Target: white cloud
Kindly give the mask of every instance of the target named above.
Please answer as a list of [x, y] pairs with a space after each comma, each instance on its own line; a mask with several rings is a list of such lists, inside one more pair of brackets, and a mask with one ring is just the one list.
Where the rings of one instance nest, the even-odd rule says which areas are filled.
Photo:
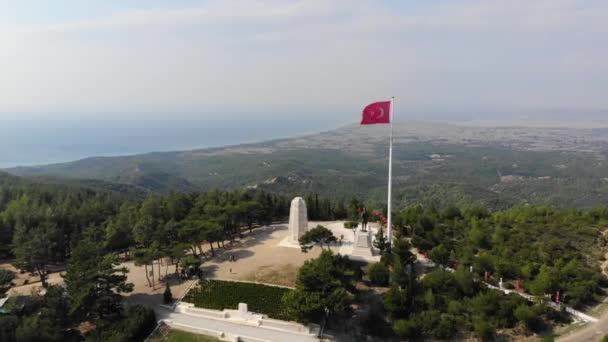
[[371, 99], [397, 94], [407, 106], [419, 108], [502, 108], [608, 107], [608, 99], [601, 93], [608, 85], [608, 49], [600, 43], [607, 33], [608, 2], [602, 1], [546, 0], [494, 0], [456, 1], [392, 8], [370, 0], [328, 1], [214, 1], [198, 7], [125, 10], [104, 17], [46, 25], [0, 26], [0, 117], [13, 112], [71, 111], [92, 113], [142, 111], [174, 111], [224, 107], [274, 111], [293, 108], [314, 109], [327, 108], [354, 109]]

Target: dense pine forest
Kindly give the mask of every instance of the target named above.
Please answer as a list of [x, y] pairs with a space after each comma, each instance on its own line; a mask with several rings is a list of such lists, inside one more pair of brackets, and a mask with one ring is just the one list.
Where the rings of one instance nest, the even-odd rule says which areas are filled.
[[599, 208], [588, 210], [559, 210], [547, 207], [522, 206], [490, 214], [479, 207], [466, 210], [450, 207], [441, 212], [431, 208], [426, 210], [419, 207], [404, 209], [399, 216], [403, 235], [411, 234], [413, 245], [420, 250], [427, 251], [433, 261], [448, 267], [471, 266], [480, 272], [489, 272], [489, 280], [497, 284], [501, 277], [506, 283], [518, 279], [522, 287], [527, 288], [535, 295], [551, 294], [558, 290], [567, 295], [563, 300], [575, 306], [600, 300], [599, 283], [603, 278], [598, 262], [603, 259], [607, 240], [602, 233], [608, 231], [608, 208]]
[[[125, 252], [139, 264], [154, 273], [154, 259], [168, 258], [185, 267], [213, 257], [214, 251], [238, 240], [250, 229], [287, 219], [291, 198], [253, 189], [229, 192], [214, 190], [202, 193], [177, 193], [158, 195], [116, 190], [106, 186], [68, 183], [0, 175], [0, 258], [9, 260], [21, 270], [40, 274], [47, 295], [30, 297], [26, 304], [7, 315], [0, 315], [0, 341], [30, 341], [42, 336], [44, 341], [101, 340], [129, 341], [142, 339], [155, 325], [154, 311], [141, 306], [123, 304], [121, 294], [131, 292], [133, 285], [126, 282], [126, 269], [120, 267], [118, 256]], [[360, 326], [367, 335], [412, 339], [427, 337], [446, 339], [474, 335], [481, 339], [493, 339], [502, 331], [521, 327], [529, 331], [542, 331], [568, 319], [561, 313], [483, 288], [479, 282], [487, 271], [489, 283], [497, 284], [500, 279], [511, 289], [516, 279], [525, 292], [550, 299], [557, 290], [562, 294], [561, 302], [581, 309], [601, 301], [606, 280], [599, 266], [607, 243], [603, 233], [608, 227], [608, 208], [562, 209], [526, 205], [493, 212], [479, 206], [443, 207], [416, 205], [395, 212], [396, 235], [392, 249], [380, 238], [375, 245], [383, 251], [382, 262], [365, 268], [372, 285], [385, 288], [380, 309], [373, 311], [368, 323]], [[325, 252], [320, 258], [306, 263], [300, 272], [295, 293], [285, 300], [285, 306], [292, 316], [304, 322], [323, 320], [323, 307], [331, 307], [332, 316], [341, 320], [354, 318], [350, 304], [361, 297], [355, 282], [361, 281], [364, 269], [341, 258], [335, 260]], [[357, 210], [366, 204], [363, 199], [339, 200], [305, 193], [310, 220], [352, 220], [357, 218]], [[442, 267], [426, 274], [417, 274], [412, 246]], [[52, 264], [65, 265], [65, 287], [47, 285], [45, 278]], [[0, 292], [7, 292], [12, 275], [3, 271], [0, 275]], [[318, 289], [316, 279], [326, 279], [334, 287]], [[91, 324], [96, 328], [82, 331], [82, 324]], [[312, 295], [318, 303], [310, 307], [309, 299]]]
[[[444, 208], [413, 206], [396, 212], [397, 231], [391, 248], [379, 234], [374, 245], [382, 250], [382, 261], [365, 266], [365, 277], [359, 265], [327, 250], [318, 258], [305, 263], [298, 274], [295, 291], [283, 299], [291, 315], [304, 322], [327, 320], [334, 330], [350, 332], [349, 338], [372, 336], [378, 339], [397, 340], [459, 340], [472, 338], [486, 341], [519, 339], [536, 333], [552, 341], [555, 327], [571, 323], [571, 317], [564, 311], [556, 310], [541, 302], [558, 302], [583, 310], [603, 301], [608, 283], [600, 264], [605, 258], [607, 241], [605, 234], [608, 229], [608, 209], [569, 210], [546, 207], [523, 206], [491, 213], [480, 207], [448, 207]], [[506, 290], [518, 288], [521, 292], [535, 296], [534, 302], [514, 293], [508, 294], [487, 287], [485, 283], [498, 286], [501, 279]], [[436, 266], [423, 266], [415, 252], [425, 255]]]
[[[103, 189], [35, 181], [5, 175], [0, 177], [0, 258], [15, 258], [18, 265], [26, 270], [47, 274], [46, 266], [51, 263], [65, 262], [70, 256], [75, 245], [79, 244], [85, 231], [95, 236], [105, 252], [117, 252], [131, 249], [143, 260], [169, 256], [186, 244], [196, 256], [203, 250], [194, 248], [202, 243], [209, 243], [211, 248], [240, 236], [240, 229], [253, 227], [285, 219], [289, 213], [290, 198], [255, 190], [227, 192], [216, 190], [203, 193], [175, 193], [163, 196], [151, 194], [143, 198], [137, 193], [108, 191]], [[335, 201], [310, 194], [306, 196], [310, 220], [344, 219], [349, 214], [354, 217], [359, 204], [358, 200], [352, 200], [347, 208], [342, 201]]]
[[[288, 215], [289, 203], [287, 198], [258, 191], [229, 192], [215, 191], [188, 194], [150, 195], [144, 198], [138, 193], [119, 191], [97, 184], [93, 187], [53, 181], [25, 179], [2, 174], [0, 178], [0, 259], [8, 259], [20, 270], [39, 274], [47, 295], [28, 297], [27, 304], [13, 307], [10, 315], [0, 315], [0, 341], [67, 341], [84, 339], [94, 341], [131, 341], [142, 340], [156, 324], [153, 310], [136, 305], [124, 306], [120, 294], [130, 292], [133, 285], [126, 282], [126, 269], [119, 267], [118, 254], [126, 252], [147, 268], [156, 258], [170, 257], [176, 264], [188, 249], [195, 256], [212, 257], [203, 253], [201, 243], [209, 243], [212, 254], [214, 246], [222, 249], [225, 241], [232, 242], [242, 234], [241, 229], [249, 229], [283, 219]], [[346, 215], [342, 204], [335, 207], [330, 201], [309, 196], [311, 203], [311, 216], [318, 219], [332, 219], [336, 209]], [[66, 287], [50, 286], [45, 282], [51, 265], [68, 265], [64, 276]], [[0, 296], [9, 289], [14, 274], [3, 269], [0, 273]], [[84, 323], [96, 325], [96, 329], [82, 335], [79, 327]], [[183, 268], [192, 258], [185, 257], [181, 264]]]
[[[523, 206], [492, 213], [482, 208], [465, 208], [448, 207], [442, 210], [417, 206], [401, 210], [397, 216], [399, 231], [391, 253], [385, 256], [383, 262], [391, 268], [390, 290], [384, 297], [385, 308], [391, 320], [394, 333], [403, 338], [414, 339], [425, 337], [444, 339], [462, 337], [474, 332], [480, 340], [494, 340], [501, 330], [504, 337], [529, 332], [550, 332], [552, 325], [567, 321], [567, 315], [539, 304], [533, 304], [516, 295], [507, 295], [481, 287], [481, 280], [497, 286], [502, 278], [504, 287], [513, 289], [519, 281], [520, 290], [548, 301], [558, 301], [581, 309], [601, 302], [605, 295], [603, 289], [608, 285], [599, 263], [603, 260], [607, 242], [604, 234], [608, 227], [608, 208], [560, 210], [546, 207]], [[411, 264], [414, 259], [409, 251], [410, 242], [420, 251], [427, 254], [432, 261], [443, 266], [419, 278]]]

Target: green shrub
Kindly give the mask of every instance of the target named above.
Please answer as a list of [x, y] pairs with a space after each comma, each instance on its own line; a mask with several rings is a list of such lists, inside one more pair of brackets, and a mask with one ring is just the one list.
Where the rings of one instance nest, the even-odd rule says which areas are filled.
[[368, 266], [368, 275], [370, 280], [373, 285], [378, 286], [386, 286], [389, 281], [389, 271], [386, 266], [382, 263], [373, 263]]
[[534, 331], [539, 328], [542, 323], [537, 313], [530, 307], [526, 304], [521, 304], [515, 309], [514, 314], [515, 318], [519, 321], [524, 323], [528, 329]]
[[1, 269], [0, 270], [0, 295], [4, 293], [12, 284], [15, 274], [12, 272], [7, 270]]
[[489, 341], [493, 340], [494, 336], [494, 330], [492, 326], [484, 319], [480, 317], [474, 320], [474, 330], [479, 339], [483, 341]]
[[201, 265], [201, 261], [197, 258], [191, 255], [189, 255], [183, 258], [182, 258], [181, 262], [180, 262], [183, 269], [185, 269], [189, 271], [197, 270], [200, 266]]
[[90, 333], [85, 336], [85, 341], [104, 341], [119, 342], [144, 341], [149, 334], [154, 330], [157, 324], [155, 313], [152, 309], [139, 305], [130, 305], [126, 306], [121, 320], [102, 326], [98, 327]]
[[442, 315], [438, 323], [434, 328], [432, 332], [433, 336], [440, 339], [446, 340], [453, 336], [458, 329], [458, 317], [450, 315]]
[[272, 318], [284, 320], [292, 320], [292, 318], [287, 312], [282, 304], [282, 299], [285, 294], [292, 291], [290, 289], [259, 284], [212, 280], [200, 281], [199, 286], [190, 290], [184, 299], [184, 301], [195, 304], [195, 306], [203, 308], [219, 310], [228, 309], [237, 309], [239, 303], [247, 303], [249, 311], [267, 315]]
[[11, 342], [16, 341], [16, 330], [19, 324], [19, 318], [14, 315], [0, 315], [0, 341], [4, 341]]
[[415, 339], [421, 335], [422, 331], [421, 327], [419, 326], [417, 321], [412, 319], [413, 320], [398, 320], [393, 323], [393, 330], [396, 335], [401, 338], [408, 339]]
[[355, 221], [345, 221], [344, 223], [344, 227], [348, 229], [352, 229], [357, 227], [359, 223]]

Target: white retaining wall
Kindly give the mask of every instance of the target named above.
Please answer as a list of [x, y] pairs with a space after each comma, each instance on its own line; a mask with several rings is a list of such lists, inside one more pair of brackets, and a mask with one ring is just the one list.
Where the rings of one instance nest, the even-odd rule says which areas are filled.
[[310, 333], [310, 328], [300, 324], [296, 323], [270, 319], [267, 318], [260, 320], [260, 326], [279, 330], [295, 332], [295, 333], [308, 334]]
[[171, 321], [172, 320], [163, 320], [163, 322], [173, 329], [180, 330], [196, 334], [201, 334], [214, 337], [219, 339], [223, 341], [238, 342], [273, 342], [267, 340], [259, 339], [251, 337], [245, 337], [219, 331], [188, 325]]
[[199, 308], [189, 307], [184, 308], [180, 309], [180, 312], [190, 314], [207, 317], [207, 318], [220, 319], [227, 319], [228, 317], [228, 313], [224, 311], [211, 310]]
[[268, 318], [267, 315], [258, 314], [250, 312], [240, 312], [236, 310], [228, 310], [226, 309], [222, 311], [194, 307], [192, 303], [181, 302], [176, 308], [176, 312], [194, 316], [198, 316], [210, 319], [221, 320], [236, 322], [243, 324], [292, 333], [307, 335], [313, 334], [314, 327], [304, 325], [294, 322], [285, 321]]

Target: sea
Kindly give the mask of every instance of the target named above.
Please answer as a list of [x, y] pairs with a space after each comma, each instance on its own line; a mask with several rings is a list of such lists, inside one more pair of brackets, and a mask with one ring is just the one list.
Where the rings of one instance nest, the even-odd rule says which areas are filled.
[[230, 116], [224, 118], [216, 116], [187, 117], [176, 115], [155, 115], [154, 118], [137, 117], [136, 119], [126, 116], [122, 118], [114, 116], [110, 118], [97, 117], [77, 118], [48, 117], [42, 118], [17, 118], [3, 119], [0, 115], [0, 168], [40, 165], [72, 161], [88, 157], [128, 155], [151, 152], [187, 150], [257, 142], [290, 137], [325, 131], [355, 123], [358, 116], [332, 116], [282, 115], [249, 117], [245, 115], [240, 117]]

